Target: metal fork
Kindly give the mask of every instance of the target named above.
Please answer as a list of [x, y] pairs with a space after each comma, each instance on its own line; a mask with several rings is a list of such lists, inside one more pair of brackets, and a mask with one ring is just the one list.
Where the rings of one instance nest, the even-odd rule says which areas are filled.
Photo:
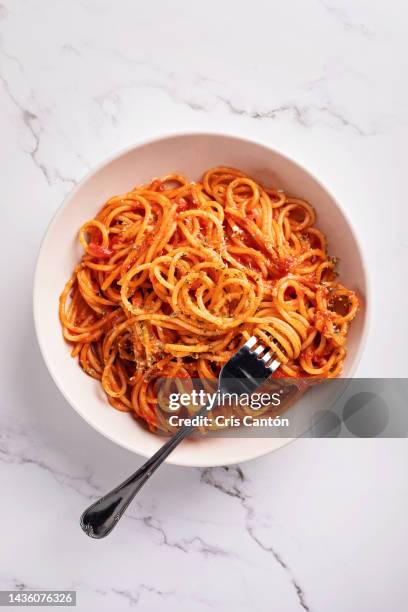
[[[118, 486], [88, 507], [81, 516], [80, 521], [81, 527], [88, 536], [99, 539], [108, 535], [115, 526], [137, 493], [150, 477], [169, 455], [194, 429], [193, 425], [184, 425], [149, 459], [132, 475]], [[233, 391], [239, 394], [246, 393], [251, 394], [280, 366], [280, 362], [274, 358], [273, 354], [267, 350], [257, 337], [252, 336], [222, 368], [218, 379], [218, 389], [222, 394]], [[194, 416], [200, 416], [205, 414], [207, 410], [207, 405], [200, 408]]]

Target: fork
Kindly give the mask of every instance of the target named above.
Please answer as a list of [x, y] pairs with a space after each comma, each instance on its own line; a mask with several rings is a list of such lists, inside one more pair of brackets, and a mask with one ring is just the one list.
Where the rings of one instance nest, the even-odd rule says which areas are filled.
[[[105, 537], [111, 532], [135, 496], [150, 477], [170, 454], [194, 429], [193, 425], [183, 425], [163, 446], [132, 475], [119, 485], [87, 508], [81, 516], [80, 523], [83, 530], [88, 536], [98, 539]], [[259, 340], [256, 336], [252, 336], [230, 359], [222, 368], [219, 375], [217, 392], [225, 393], [233, 391], [237, 393], [252, 393], [281, 365]], [[194, 415], [200, 416], [205, 414], [208, 408], [205, 404]]]

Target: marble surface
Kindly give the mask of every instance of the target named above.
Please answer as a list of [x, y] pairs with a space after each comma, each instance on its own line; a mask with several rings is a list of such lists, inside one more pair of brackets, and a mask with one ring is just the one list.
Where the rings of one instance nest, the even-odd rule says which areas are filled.
[[407, 333], [405, 272], [407, 255], [406, 156], [408, 116], [406, 4], [399, 0], [391, 6], [371, 0], [319, 0], [188, 2], [109, 0], [0, 0], [0, 139], [2, 240], [6, 247], [2, 259], [1, 342], [0, 533], [0, 589], [77, 589], [80, 612], [129, 609], [178, 611], [275, 610], [282, 612], [403, 611], [406, 595], [408, 485], [406, 475], [408, 448], [405, 440], [300, 440], [267, 457], [236, 467], [198, 470], [164, 466], [142, 492], [110, 539], [91, 541], [80, 530], [77, 519], [85, 506], [140, 464], [141, 459], [113, 445], [89, 428], [70, 408], [54, 386], [44, 366], [34, 336], [31, 311], [32, 276], [39, 245], [48, 222], [65, 195], [88, 170], [116, 150], [146, 138], [191, 129], [217, 129], [263, 139], [305, 164], [333, 189], [343, 203], [364, 245], [374, 296], [370, 337], [358, 371], [359, 376], [407, 376], [404, 342]]

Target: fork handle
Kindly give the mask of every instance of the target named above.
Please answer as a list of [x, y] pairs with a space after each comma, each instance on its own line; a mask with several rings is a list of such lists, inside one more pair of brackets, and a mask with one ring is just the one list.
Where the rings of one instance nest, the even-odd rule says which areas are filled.
[[[87, 535], [93, 538], [99, 539], [108, 535], [116, 525], [130, 503], [138, 492], [156, 470], [185, 437], [189, 435], [194, 428], [192, 425], [183, 425], [166, 443], [131, 476], [104, 496], [89, 506], [81, 516], [80, 521], [81, 527]], [[207, 409], [207, 406], [203, 406], [194, 416], [202, 415]]]

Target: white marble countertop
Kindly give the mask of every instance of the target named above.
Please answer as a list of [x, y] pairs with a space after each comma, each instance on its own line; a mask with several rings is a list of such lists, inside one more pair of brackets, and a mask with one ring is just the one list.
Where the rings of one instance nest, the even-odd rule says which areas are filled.
[[143, 491], [115, 532], [104, 541], [89, 540], [80, 530], [77, 519], [85, 506], [140, 464], [142, 460], [114, 445], [89, 428], [61, 397], [47, 373], [35, 341], [31, 311], [32, 275], [39, 244], [48, 222], [66, 193], [91, 167], [116, 150], [146, 138], [189, 129], [219, 129], [267, 141], [305, 164], [329, 185], [344, 204], [362, 240], [370, 269], [374, 300], [370, 337], [358, 371], [359, 376], [407, 376], [404, 342], [407, 333], [405, 264], [407, 258], [406, 151], [408, 116], [406, 4], [400, 0], [390, 5], [372, 0], [179, 1], [85, 0], [0, 0], [0, 127], [2, 240], [6, 247], [2, 258], [1, 429], [0, 589], [77, 589], [80, 612], [130, 609], [180, 611], [229, 610], [339, 612], [403, 612], [406, 595], [408, 483], [406, 477], [408, 446], [405, 440], [300, 440], [267, 457], [234, 468], [203, 470], [164, 466]]

